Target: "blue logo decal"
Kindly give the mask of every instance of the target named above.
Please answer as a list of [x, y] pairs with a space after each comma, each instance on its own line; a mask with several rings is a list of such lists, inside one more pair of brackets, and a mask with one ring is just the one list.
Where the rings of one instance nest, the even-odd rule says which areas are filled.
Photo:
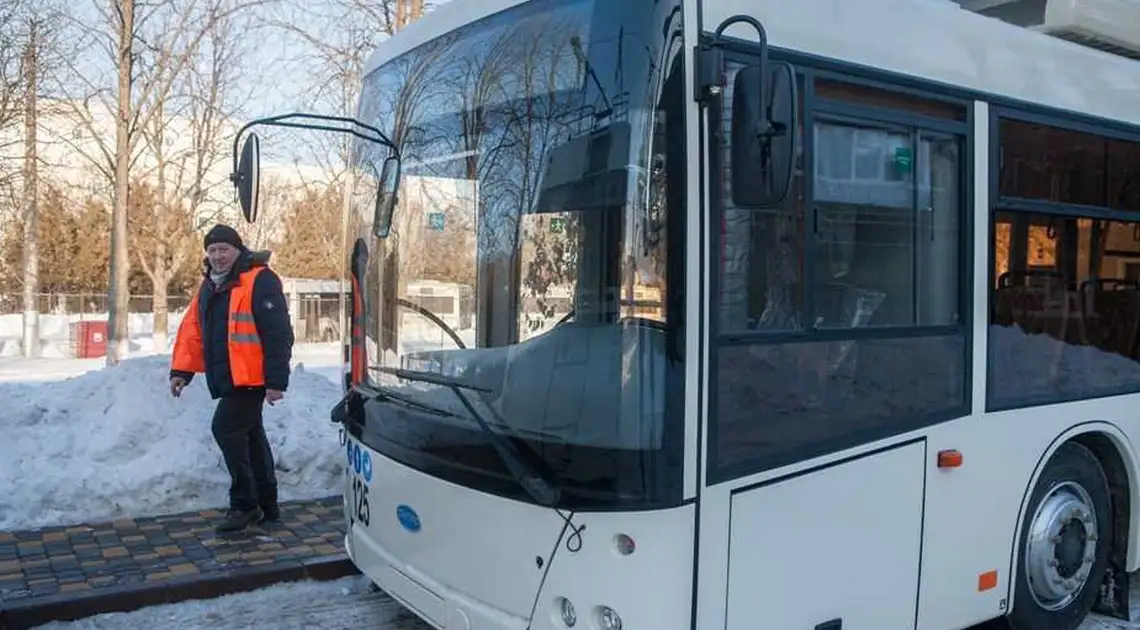
[[357, 474], [362, 476], [367, 483], [371, 482], [373, 471], [370, 453], [355, 442], [349, 441], [346, 446], [347, 466]]
[[409, 505], [398, 505], [396, 512], [397, 518], [403, 528], [412, 533], [418, 532], [421, 528], [421, 523], [418, 515]]
[[362, 463], [360, 472], [366, 482], [370, 484], [372, 477], [372, 464], [370, 455], [367, 451], [362, 449], [361, 453], [362, 455]]

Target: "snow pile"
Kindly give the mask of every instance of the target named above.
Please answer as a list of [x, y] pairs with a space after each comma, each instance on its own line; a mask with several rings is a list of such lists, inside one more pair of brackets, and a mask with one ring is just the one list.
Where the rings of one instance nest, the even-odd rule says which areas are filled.
[[[870, 340], [721, 347], [718, 351], [718, 455], [723, 462], [790, 451], [799, 446], [888, 426], [911, 428], [918, 419], [963, 406], [968, 349], [958, 336]], [[1017, 327], [989, 326], [988, 398], [999, 405], [1020, 405], [1060, 400], [1074, 400], [1134, 390], [1140, 381], [1140, 361], [1093, 346], [1067, 343], [1046, 334], [1027, 334]], [[850, 344], [850, 353], [843, 356], [844, 344]]]
[[1140, 364], [1126, 356], [1093, 346], [1067, 343], [1048, 334], [1028, 334], [1017, 327], [989, 326], [989, 363], [991, 370], [990, 397], [998, 404], [1017, 404], [1027, 400], [1070, 400], [1135, 390], [1140, 378]]
[[[0, 398], [5, 406], [0, 422], [0, 531], [221, 507], [228, 503], [229, 478], [210, 429], [214, 406], [201, 377], [195, 378], [179, 400], [169, 396], [168, 355], [125, 360], [116, 367], [97, 370], [63, 381], [43, 383], [0, 383]], [[265, 408], [265, 425], [276, 459], [281, 500], [329, 496], [341, 492], [340, 449], [337, 430], [329, 421], [329, 411], [340, 397], [340, 389], [331, 380], [295, 366], [285, 401]]]
[[717, 434], [716, 446], [719, 465], [728, 465], [750, 458], [788, 453], [802, 447], [890, 426], [910, 428], [918, 419], [964, 405], [967, 349], [961, 336], [945, 336], [829, 342], [817, 342], [746, 346], [726, 346], [718, 349]]
[[176, 628], [180, 630], [247, 630], [251, 628], [272, 628], [276, 630], [308, 630], [315, 628], [330, 630], [366, 628], [381, 630], [430, 630], [428, 626], [383, 592], [370, 592], [368, 579], [361, 575], [328, 582], [297, 582], [280, 584], [249, 592], [226, 595], [218, 598], [152, 606], [129, 612], [114, 612], [69, 622], [55, 622], [40, 626], [38, 630], [151, 630], [155, 628]]

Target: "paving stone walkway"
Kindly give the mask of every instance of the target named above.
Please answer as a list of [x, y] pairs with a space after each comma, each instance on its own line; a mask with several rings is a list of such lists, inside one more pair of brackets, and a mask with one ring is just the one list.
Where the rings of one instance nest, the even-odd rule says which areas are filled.
[[64, 617], [76, 617], [64, 613], [60, 605], [73, 600], [97, 601], [100, 595], [117, 596], [118, 603], [109, 609], [129, 608], [132, 592], [149, 593], [141, 605], [181, 599], [193, 590], [197, 597], [211, 596], [211, 589], [200, 586], [211, 581], [227, 581], [232, 585], [227, 590], [245, 590], [244, 580], [253, 588], [282, 579], [311, 577], [305, 569], [328, 564], [330, 560], [343, 562], [345, 524], [341, 497], [337, 497], [307, 501], [281, 503], [281, 520], [252, 527], [241, 533], [217, 534], [213, 528], [224, 519], [224, 513], [215, 510], [26, 531], [0, 532], [0, 628], [17, 627], [19, 612], [55, 606]]

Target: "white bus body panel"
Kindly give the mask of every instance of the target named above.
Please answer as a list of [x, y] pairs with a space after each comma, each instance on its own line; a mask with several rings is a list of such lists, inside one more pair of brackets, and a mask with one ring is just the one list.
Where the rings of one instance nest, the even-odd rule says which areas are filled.
[[[949, 0], [830, 0], [701, 0], [703, 29], [712, 32], [724, 19], [737, 14], [752, 15], [765, 25], [770, 45], [850, 64], [857, 64], [945, 84], [1140, 125], [1140, 111], [1134, 106], [1140, 99], [1140, 65], [1135, 61], [1021, 28], [962, 9]], [[756, 41], [756, 32], [743, 23], [730, 27], [725, 33], [749, 41]]]
[[842, 619], [842, 630], [882, 630], [914, 626], [922, 533], [925, 445], [918, 441], [894, 449], [734, 494], [731, 507], [727, 630], [749, 630], [755, 628], [814, 628], [829, 621]]
[[[564, 522], [554, 511], [478, 492], [434, 478], [388, 459], [360, 444], [373, 463], [368, 495], [370, 518], [368, 527], [356, 520], [350, 534], [353, 562], [375, 582], [428, 621], [440, 627], [447, 627], [446, 620], [458, 610], [482, 604], [488, 620], [499, 624], [490, 628], [525, 628], [545, 569], [536, 565], [536, 556], [547, 560], [559, 537]], [[411, 506], [419, 516], [420, 531], [407, 531], [396, 516], [400, 505]], [[351, 473], [344, 494], [352, 498]]]
[[[738, 525], [731, 491], [923, 436], [928, 439], [927, 480], [918, 619], [898, 627], [937, 630], [961, 629], [1003, 614], [1013, 606], [1011, 574], [1019, 560], [1015, 543], [1029, 493], [1046, 460], [1066, 438], [1094, 431], [1108, 436], [1121, 453], [1135, 497], [1138, 475], [1134, 443], [1140, 433], [1140, 394], [985, 414], [988, 317], [989, 229], [990, 110], [986, 103], [975, 103], [973, 200], [975, 262], [972, 415], [886, 440], [705, 488], [702, 495], [697, 628], [726, 628], [732, 608], [723, 598], [734, 586], [722, 568], [729, 559], [729, 518]], [[799, 0], [795, 2], [740, 0], [701, 0], [702, 30], [711, 31], [726, 18], [742, 13], [762, 20], [771, 45], [849, 64], [856, 64], [948, 85], [1140, 125], [1140, 63], [985, 18], [940, 0]], [[1140, 518], [1132, 517], [1130, 525], [1127, 569], [1140, 569]], [[958, 449], [966, 455], [964, 467], [940, 471], [934, 458], [941, 449]], [[999, 573], [996, 588], [981, 590], [978, 576], [993, 569]], [[753, 42], [757, 34], [745, 25], [734, 25], [726, 33]], [[835, 560], [804, 554], [803, 562], [835, 567]], [[707, 445], [707, 416], [701, 428]]]
[[[345, 539], [350, 560], [373, 582], [427, 622], [445, 630], [565, 630], [559, 619], [558, 597], [573, 602], [580, 620], [591, 622], [598, 606], [609, 606], [620, 614], [626, 627], [682, 630], [690, 627], [695, 507], [691, 504], [665, 511], [630, 513], [592, 513], [572, 516], [574, 526], [582, 529], [579, 543], [562, 536], [565, 522], [554, 510], [464, 488], [411, 469], [384, 457], [349, 437], [370, 458], [372, 475], [369, 485], [370, 524], [354, 523]], [[419, 516], [420, 531], [404, 529], [396, 515], [399, 505], [412, 506]], [[628, 557], [618, 553], [614, 538], [623, 533], [633, 538], [637, 549]], [[346, 511], [352, 511], [352, 479], [355, 474], [350, 467], [346, 482]]]
[[[557, 597], [565, 597], [574, 603], [579, 619], [577, 628], [593, 630], [599, 627], [596, 614], [598, 606], [609, 606], [621, 616], [623, 629], [647, 628], [655, 630], [688, 630], [692, 628], [693, 547], [696, 508], [692, 503], [672, 509], [646, 512], [605, 512], [574, 515], [576, 526], [586, 525], [581, 551], [568, 554], [565, 545], [559, 549], [540, 595], [530, 630], [566, 630], [555, 609]], [[620, 556], [613, 539], [622, 532], [636, 540], [636, 551], [630, 556]]]

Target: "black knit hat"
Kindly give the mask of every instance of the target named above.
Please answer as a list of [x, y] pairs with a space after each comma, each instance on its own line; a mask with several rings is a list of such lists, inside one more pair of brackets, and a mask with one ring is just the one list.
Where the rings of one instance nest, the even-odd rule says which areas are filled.
[[206, 235], [204, 241], [204, 249], [215, 243], [226, 243], [238, 248], [243, 248], [243, 243], [241, 237], [235, 229], [227, 225], [222, 224], [218, 224], [211, 229]]

